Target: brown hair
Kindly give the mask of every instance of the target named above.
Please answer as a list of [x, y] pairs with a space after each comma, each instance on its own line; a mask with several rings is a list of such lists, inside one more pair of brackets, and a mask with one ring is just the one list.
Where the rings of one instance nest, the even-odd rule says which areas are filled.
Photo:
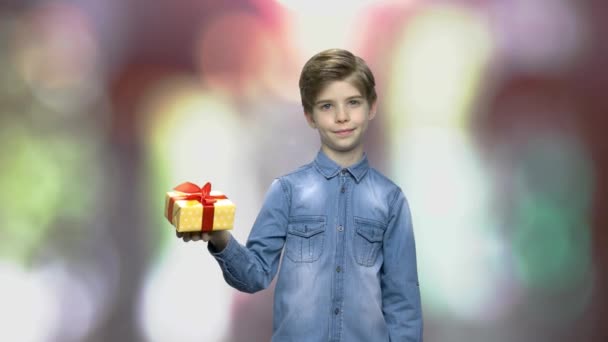
[[305, 112], [312, 113], [313, 106], [316, 98], [324, 87], [330, 82], [347, 80], [352, 83], [367, 100], [370, 105], [376, 100], [377, 96], [375, 89], [375, 80], [371, 71], [363, 59], [346, 50], [340, 49], [329, 49], [316, 54], [307, 61], [302, 70], [299, 81], [300, 92], [302, 104]]

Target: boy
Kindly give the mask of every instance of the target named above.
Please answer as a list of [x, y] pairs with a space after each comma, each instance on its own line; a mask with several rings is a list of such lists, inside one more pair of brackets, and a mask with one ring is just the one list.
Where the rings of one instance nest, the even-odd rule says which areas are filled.
[[363, 138], [369, 122], [376, 115], [377, 99], [373, 74], [362, 59], [345, 50], [331, 49], [313, 56], [304, 66], [299, 82], [302, 104], [308, 125], [319, 132], [322, 147], [313, 162], [273, 181], [245, 246], [240, 245], [227, 231], [182, 236], [184, 241], [199, 240], [209, 241], [208, 249], [218, 262], [227, 283], [239, 290], [252, 293], [266, 288], [275, 276], [281, 258], [281, 266], [275, 290], [272, 341], [344, 341], [349, 342], [422, 341], [422, 317], [417, 272], [415, 246], [409, 207], [401, 189], [370, 166], [363, 150]]

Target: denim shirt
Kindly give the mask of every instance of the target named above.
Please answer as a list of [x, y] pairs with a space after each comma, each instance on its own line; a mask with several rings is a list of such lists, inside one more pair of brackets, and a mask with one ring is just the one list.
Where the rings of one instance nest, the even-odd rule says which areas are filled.
[[244, 247], [232, 237], [223, 251], [216, 253], [210, 243], [208, 248], [218, 262], [228, 284], [241, 291], [251, 293], [264, 289], [270, 284], [281, 264], [274, 294], [273, 342], [325, 341], [368, 342], [393, 341], [422, 341], [422, 314], [417, 272], [415, 245], [410, 212], [405, 196], [399, 187], [369, 165], [366, 155], [356, 164], [344, 169], [319, 151], [315, 160], [291, 173], [274, 180], [267, 193], [262, 207]]

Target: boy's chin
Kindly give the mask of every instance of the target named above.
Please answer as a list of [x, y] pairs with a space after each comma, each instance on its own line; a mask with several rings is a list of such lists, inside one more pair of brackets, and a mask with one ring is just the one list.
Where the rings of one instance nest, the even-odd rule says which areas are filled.
[[335, 145], [333, 146], [325, 145], [325, 149], [333, 151], [335, 153], [346, 154], [354, 152], [358, 149], [359, 145]]

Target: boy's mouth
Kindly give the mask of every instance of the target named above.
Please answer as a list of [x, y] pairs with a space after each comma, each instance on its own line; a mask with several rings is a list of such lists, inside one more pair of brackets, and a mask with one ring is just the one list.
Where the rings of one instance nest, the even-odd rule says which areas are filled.
[[351, 134], [355, 129], [353, 128], [351, 129], [346, 129], [335, 131], [334, 132], [336, 135], [341, 136], [347, 136]]

